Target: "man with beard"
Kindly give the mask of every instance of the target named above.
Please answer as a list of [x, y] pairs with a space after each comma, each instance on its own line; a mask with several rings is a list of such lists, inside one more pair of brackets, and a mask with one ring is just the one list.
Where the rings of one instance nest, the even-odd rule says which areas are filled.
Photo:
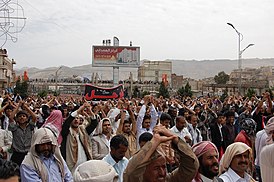
[[118, 175], [119, 175], [119, 182], [123, 182], [123, 173], [126, 168], [128, 163], [128, 159], [126, 157], [125, 159], [125, 154], [128, 148], [128, 142], [126, 138], [122, 135], [117, 135], [113, 137], [110, 142], [110, 149], [111, 147], [110, 153], [103, 158], [104, 162], [105, 161], [113, 167]]
[[255, 181], [246, 171], [248, 170], [250, 162], [251, 162], [252, 150], [249, 146], [244, 143], [240, 142], [235, 142], [227, 147], [226, 151], [223, 156], [222, 160], [220, 162], [220, 177], [223, 181], [228, 182], [234, 182], [238, 181], [245, 182], [255, 182]]
[[59, 182], [63, 182], [73, 181], [72, 176], [64, 160], [61, 155], [56, 138], [50, 130], [46, 128], [39, 128], [34, 134], [31, 143], [31, 147], [30, 151], [26, 156], [22, 163], [20, 168], [21, 180], [23, 182], [35, 182], [39, 181], [44, 182], [49, 182], [54, 181]]
[[[89, 135], [93, 132], [96, 127], [98, 123], [98, 122], [95, 115], [91, 110], [91, 106], [86, 101], [79, 109], [71, 113], [69, 117], [67, 118], [62, 126], [62, 129], [61, 134], [63, 139], [61, 145], [61, 150], [63, 158], [65, 159], [69, 168], [72, 172], [76, 169], [77, 166], [86, 161], [89, 160], [93, 159], [92, 152], [92, 148]], [[81, 121], [79, 115], [83, 113], [84, 113], [89, 116], [87, 117], [88, 123], [87, 125], [80, 125]]]
[[92, 136], [94, 137], [91, 138], [92, 148], [92, 153], [93, 159], [100, 160], [102, 159], [109, 153], [110, 149], [110, 143], [112, 136], [113, 138], [111, 123], [109, 118], [104, 118], [99, 122], [97, 130], [98, 134]]
[[192, 182], [214, 182], [223, 181], [223, 180], [217, 177], [219, 172], [219, 166], [218, 159], [219, 155], [217, 147], [211, 142], [209, 141], [203, 141], [194, 145], [192, 148], [193, 151], [197, 157], [199, 161], [199, 168], [197, 173], [195, 177]]
[[191, 139], [192, 137], [187, 128], [187, 122], [184, 116], [177, 116], [176, 118], [176, 122], [175, 126], [174, 126], [169, 130], [171, 131], [178, 136], [183, 140], [190, 145], [191, 145], [192, 140]]

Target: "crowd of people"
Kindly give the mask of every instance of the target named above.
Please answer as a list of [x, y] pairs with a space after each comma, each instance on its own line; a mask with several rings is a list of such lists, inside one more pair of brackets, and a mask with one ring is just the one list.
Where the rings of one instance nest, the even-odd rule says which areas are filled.
[[8, 93], [1, 95], [0, 103], [0, 181], [45, 182], [61, 181], [132, 182], [213, 182], [219, 181], [230, 182], [248, 182], [253, 181], [274, 182], [274, 176], [274, 133], [273, 100], [270, 93], [266, 92], [261, 96], [255, 97], [229, 96], [221, 101], [218, 96], [157, 98], [148, 94], [142, 98], [123, 99], [92, 102], [87, 102], [85, 98], [75, 97], [48, 96], [44, 98], [37, 96], [22, 97]]

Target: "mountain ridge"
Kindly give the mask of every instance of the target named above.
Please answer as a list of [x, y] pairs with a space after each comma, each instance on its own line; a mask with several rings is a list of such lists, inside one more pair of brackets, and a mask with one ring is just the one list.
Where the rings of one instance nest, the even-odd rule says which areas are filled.
[[[228, 74], [229, 74], [234, 70], [238, 68], [238, 60], [223, 59], [207, 60], [199, 60], [201, 61], [193, 60], [182, 60], [168, 59], [164, 61], [172, 61], [172, 73], [175, 73], [177, 75], [182, 75], [187, 78], [192, 78], [196, 80], [215, 76], [220, 72], [223, 71]], [[50, 79], [55, 78], [57, 70], [57, 74], [58, 78], [71, 78], [76, 76], [85, 77], [90, 79], [93, 73], [98, 73], [99, 79], [106, 80], [112, 80], [113, 73], [111, 67], [92, 67], [92, 64], [83, 65], [71, 67], [66, 66], [52, 67], [41, 69], [33, 67], [26, 67], [19, 69], [15, 69], [16, 75], [23, 75], [24, 71], [27, 71], [29, 78], [33, 79], [38, 78], [36, 79], [46, 78]], [[274, 66], [274, 58], [251, 58], [249, 59], [242, 59], [242, 68], [259, 68], [265, 66]], [[132, 72], [133, 74], [133, 79], [137, 81], [137, 68], [122, 68], [122, 66], [119, 70], [119, 80], [129, 79], [129, 73]]]

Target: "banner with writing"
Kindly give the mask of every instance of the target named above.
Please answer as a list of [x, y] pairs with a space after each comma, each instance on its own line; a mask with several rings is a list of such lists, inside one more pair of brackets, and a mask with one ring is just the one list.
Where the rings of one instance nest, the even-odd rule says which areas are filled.
[[115, 87], [110, 88], [106, 88], [95, 86], [90, 84], [86, 84], [85, 87], [85, 97], [87, 101], [100, 101], [100, 100], [104, 101], [110, 99], [116, 99], [123, 98], [124, 96], [123, 85], [121, 84]]

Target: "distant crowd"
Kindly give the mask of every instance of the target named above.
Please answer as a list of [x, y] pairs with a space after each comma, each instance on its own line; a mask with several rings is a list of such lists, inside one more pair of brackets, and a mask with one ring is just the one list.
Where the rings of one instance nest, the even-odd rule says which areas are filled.
[[48, 96], [44, 98], [37, 96], [30, 96], [23, 98], [18, 94], [3, 93], [0, 100], [0, 181], [44, 182], [83, 181], [110, 182], [114, 181], [125, 182], [180, 182], [213, 182], [217, 181], [232, 182], [248, 182], [253, 181], [274, 182], [274, 117], [273, 100], [270, 93], [266, 92], [261, 96], [244, 97], [238, 96], [229, 96], [221, 101], [218, 96], [159, 98], [149, 95], [139, 98], [111, 100], [95, 102], [69, 96], [63, 97]]

